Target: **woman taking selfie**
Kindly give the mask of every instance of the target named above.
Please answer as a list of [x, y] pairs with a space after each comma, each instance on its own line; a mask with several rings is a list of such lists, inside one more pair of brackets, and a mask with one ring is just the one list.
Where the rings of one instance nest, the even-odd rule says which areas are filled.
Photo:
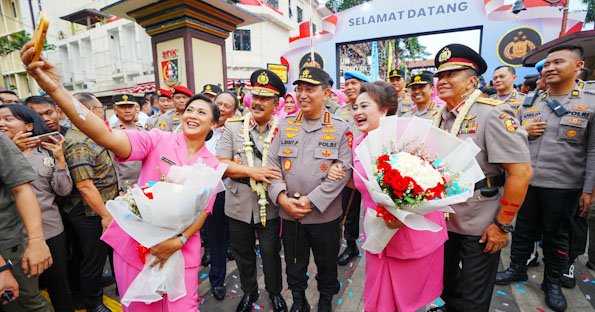
[[[200, 161], [213, 168], [218, 167], [218, 161], [208, 150], [204, 143], [212, 136], [212, 130], [217, 126], [220, 113], [218, 107], [205, 96], [197, 95], [189, 99], [182, 117], [182, 132], [163, 132], [156, 129], [148, 132], [112, 130], [107, 129], [102, 120], [93, 114], [72, 97], [61, 84], [59, 70], [45, 60], [30, 62], [34, 54], [33, 43], [28, 43], [21, 51], [22, 60], [28, 72], [38, 83], [58, 104], [75, 126], [100, 145], [109, 149], [122, 161], [143, 161], [138, 184], [143, 185], [150, 181], [159, 181], [161, 177], [166, 176], [171, 166], [191, 165]], [[155, 259], [151, 266], [158, 265], [162, 266], [174, 252], [181, 250], [185, 264], [186, 296], [173, 302], [168, 301], [166, 294], [161, 300], [148, 305], [140, 302], [133, 302], [123, 311], [196, 311], [198, 307], [197, 301], [198, 273], [200, 265], [201, 242], [199, 232], [212, 208], [215, 196], [213, 196], [206, 208], [200, 215], [197, 221], [177, 236], [166, 240], [149, 249]], [[111, 216], [104, 210], [103, 224], [109, 227], [101, 238], [114, 248], [114, 264], [117, 283], [120, 294], [125, 294], [129, 286], [144, 266], [137, 250], [138, 243], [123, 231], [117, 223], [111, 221]]]
[[[67, 262], [66, 239], [64, 232], [64, 228], [58, 206], [55, 201], [57, 196], [65, 197], [71, 192], [73, 185], [62, 149], [64, 138], [60, 134], [56, 137], [48, 136], [42, 140], [39, 145], [20, 150], [38, 175], [31, 185], [41, 207], [44, 237], [52, 255], [54, 263], [40, 277], [40, 284], [46, 284], [53, 308], [57, 311], [74, 311], [70, 295], [67, 272]], [[23, 105], [0, 105], [0, 132], [12, 140], [19, 137], [30, 135], [34, 137], [49, 133], [42, 118], [33, 110]]]

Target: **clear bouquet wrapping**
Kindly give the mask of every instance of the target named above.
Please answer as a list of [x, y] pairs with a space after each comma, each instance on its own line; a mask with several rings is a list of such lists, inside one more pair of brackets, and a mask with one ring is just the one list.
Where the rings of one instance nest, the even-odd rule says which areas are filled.
[[368, 134], [355, 151], [366, 174], [366, 178], [360, 176], [377, 207], [367, 207], [364, 222], [366, 237], [363, 249], [375, 254], [381, 253], [398, 229], [389, 229], [384, 221], [395, 218], [408, 227], [415, 230], [441, 231], [442, 227], [425, 218], [425, 214], [435, 211], [454, 212], [449, 205], [465, 202], [474, 193], [474, 184], [485, 177], [475, 157], [481, 151], [471, 139], [462, 140], [432, 125], [429, 120], [418, 118], [403, 118], [392, 116], [381, 118], [379, 127]]
[[[144, 248], [150, 248], [181, 233], [198, 219], [199, 215], [207, 206], [212, 196], [223, 189], [221, 179], [227, 167], [224, 163], [214, 169], [201, 162], [191, 166], [171, 166], [165, 182], [150, 183], [150, 187], [134, 187], [129, 189], [126, 194], [106, 203], [106, 208], [121, 228]], [[181, 250], [177, 250], [166, 262], [161, 270], [158, 266], [149, 268], [155, 257], [149, 254], [144, 266], [121, 299], [122, 303], [127, 306], [132, 302], [143, 302], [148, 304], [161, 300], [166, 293], [171, 302], [186, 296], [184, 259]]]

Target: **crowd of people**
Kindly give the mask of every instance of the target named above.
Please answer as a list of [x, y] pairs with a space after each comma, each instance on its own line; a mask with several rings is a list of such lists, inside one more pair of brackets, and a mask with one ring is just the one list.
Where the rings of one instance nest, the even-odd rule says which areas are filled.
[[[227, 165], [224, 180], [225, 190], [215, 195], [193, 224], [180, 233], [146, 250], [156, 259], [149, 266], [163, 266], [176, 251], [183, 253], [186, 296], [172, 301], [167, 294], [154, 303], [132, 302], [123, 311], [196, 311], [199, 266], [210, 266], [209, 278], [215, 300], [224, 300], [227, 292], [225, 281], [227, 260], [236, 260], [243, 295], [235, 311], [251, 311], [259, 296], [256, 248], [260, 249], [266, 291], [273, 311], [311, 311], [306, 292], [309, 276], [307, 271], [311, 253], [317, 268], [318, 311], [332, 311], [333, 297], [339, 292], [338, 267], [350, 264], [360, 253], [357, 243], [360, 233], [361, 214], [376, 205], [363, 180], [367, 177], [355, 148], [378, 126], [382, 116], [419, 117], [461, 139], [471, 138], [481, 151], [476, 158], [486, 178], [476, 183], [473, 196], [464, 203], [453, 205], [454, 215], [435, 211], [424, 216], [443, 228], [437, 232], [412, 230], [397, 219], [386, 220], [386, 227], [398, 230], [384, 250], [377, 254], [366, 251], [365, 281], [355, 281], [364, 285], [364, 311], [417, 311], [440, 296], [446, 304], [431, 311], [489, 311], [494, 286], [527, 280], [527, 266], [537, 264], [540, 246], [545, 269], [542, 287], [547, 305], [554, 311], [565, 311], [568, 305], [560, 287], [575, 287], [573, 262], [585, 251], [588, 229], [594, 230], [591, 195], [595, 187], [595, 88], [588, 80], [581, 46], [555, 46], [537, 67], [537, 75], [526, 77], [520, 86], [514, 87], [517, 77], [513, 66], [495, 67], [490, 85], [482, 85], [480, 78], [488, 69], [484, 58], [465, 45], [449, 44], [436, 53], [434, 72], [423, 71], [409, 77], [399, 68], [386, 73], [389, 81], [372, 81], [360, 71], [345, 71], [345, 90], [332, 89], [334, 82], [322, 68], [303, 67], [289, 90], [274, 72], [258, 69], [250, 76], [251, 90], [244, 96], [209, 83], [197, 94], [182, 85], [159, 89], [145, 99], [124, 93], [113, 95], [114, 117], [106, 121], [105, 107], [92, 93], [69, 93], [61, 84], [59, 69], [44, 60], [31, 62], [34, 51], [31, 42], [21, 50], [22, 62], [46, 94], [21, 100], [11, 90], [0, 91], [0, 257], [0, 311], [111, 311], [102, 302], [105, 262], [111, 265], [119, 294], [123, 296], [144, 267], [142, 247], [111, 217], [105, 203], [123, 194], [132, 186], [161, 180], [173, 165], [182, 166], [201, 162], [214, 169], [220, 162]], [[510, 266], [498, 273], [499, 254], [512, 237]], [[281, 296], [284, 278], [291, 293], [291, 306]], [[588, 267], [595, 270], [595, 248], [589, 251]], [[40, 295], [40, 286], [48, 289], [51, 304]], [[342, 238], [347, 246], [340, 250]]]

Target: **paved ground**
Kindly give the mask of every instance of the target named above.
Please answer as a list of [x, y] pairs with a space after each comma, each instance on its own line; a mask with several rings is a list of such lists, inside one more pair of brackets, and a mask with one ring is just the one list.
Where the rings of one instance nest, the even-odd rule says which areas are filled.
[[[521, 311], [552, 311], [545, 306], [543, 294], [539, 287], [543, 274], [543, 264], [540, 258], [540, 266], [529, 269], [529, 281], [525, 283], [519, 283], [507, 286], [497, 286], [494, 292], [490, 311], [514, 312]], [[341, 291], [334, 299], [334, 310], [344, 312], [363, 312], [363, 282], [365, 274], [365, 257], [360, 257], [345, 267], [339, 267], [339, 277], [341, 284]], [[200, 281], [199, 290], [200, 310], [210, 312], [225, 312], [234, 311], [242, 295], [240, 288], [239, 275], [234, 261], [228, 261], [226, 276], [227, 296], [221, 303], [213, 298], [208, 277], [208, 268], [202, 268], [199, 273]], [[595, 311], [595, 272], [585, 267], [586, 256], [582, 255], [577, 262], [575, 273], [577, 280], [577, 287], [573, 289], [563, 289], [569, 304], [568, 312]], [[268, 297], [264, 288], [264, 277], [262, 273], [262, 268], [259, 264], [259, 275], [260, 297], [253, 311], [271, 311]], [[311, 260], [309, 268], [310, 279], [307, 297], [314, 311], [318, 300], [315, 277], [316, 267]], [[106, 303], [115, 311], [121, 311], [113, 287], [106, 288]], [[509, 247], [502, 252], [501, 267], [509, 264]], [[291, 305], [291, 294], [285, 287], [283, 294], [287, 301], [288, 305]], [[436, 299], [420, 312], [442, 303], [440, 299]]]

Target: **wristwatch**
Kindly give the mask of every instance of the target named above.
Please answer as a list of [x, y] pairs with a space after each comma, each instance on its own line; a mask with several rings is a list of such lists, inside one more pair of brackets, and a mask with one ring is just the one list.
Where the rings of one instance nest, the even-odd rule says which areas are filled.
[[0, 273], [6, 270], [11, 270], [13, 266], [11, 260], [9, 260], [7, 259], [5, 264], [1, 266], [0, 267]]
[[503, 224], [498, 221], [496, 217], [494, 220], [494, 224], [500, 228], [500, 230], [506, 233], [512, 233], [514, 230], [514, 226], [511, 224]]
[[187, 243], [188, 239], [184, 234], [179, 234], [178, 236], [182, 245], [185, 245]]

